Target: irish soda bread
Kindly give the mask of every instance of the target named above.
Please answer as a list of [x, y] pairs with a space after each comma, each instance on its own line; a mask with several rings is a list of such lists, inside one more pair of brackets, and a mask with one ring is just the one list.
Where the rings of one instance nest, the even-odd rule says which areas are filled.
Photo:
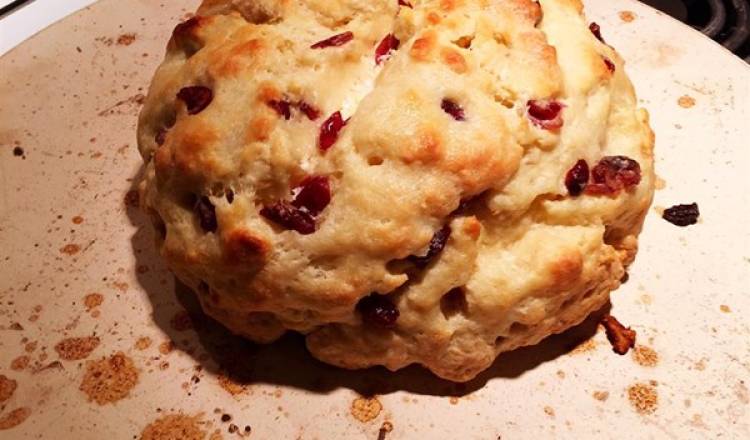
[[574, 325], [605, 304], [636, 254], [638, 234], [653, 194], [653, 137], [645, 110], [639, 109], [620, 56], [602, 40], [598, 26], [585, 21], [580, 0], [205, 0], [195, 17], [177, 25], [140, 115], [138, 141], [147, 168], [141, 187], [142, 205], [154, 220], [160, 252], [178, 277], [196, 291], [206, 312], [235, 332], [258, 342], [271, 342], [290, 329], [306, 334], [308, 349], [320, 360], [349, 369], [381, 365], [393, 370], [418, 362], [447, 380], [467, 381], [489, 366], [500, 352], [531, 344]]

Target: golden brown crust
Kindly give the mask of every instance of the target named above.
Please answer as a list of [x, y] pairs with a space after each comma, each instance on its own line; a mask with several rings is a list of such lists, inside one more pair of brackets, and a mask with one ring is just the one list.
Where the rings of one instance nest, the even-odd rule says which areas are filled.
[[[412, 0], [413, 8], [399, 7], [396, 1], [326, 0], [209, 0], [200, 7], [197, 17], [178, 27], [150, 89], [139, 122], [139, 147], [147, 165], [140, 192], [143, 207], [165, 231], [159, 249], [179, 278], [197, 290], [204, 309], [236, 333], [267, 343], [291, 329], [306, 333], [308, 346], [319, 359], [344, 367], [359, 368], [379, 364], [395, 369], [418, 362], [445, 378], [466, 381], [491, 364], [498, 353], [538, 341], [577, 323], [605, 303], [637, 252], [637, 237], [653, 194], [653, 136], [616, 52], [596, 39], [586, 27], [579, 0]], [[602, 156], [625, 155], [639, 162], [643, 178], [638, 185], [610, 196], [570, 196], [564, 184], [566, 172], [581, 158], [593, 166]], [[263, 207], [293, 197], [294, 188], [309, 175], [328, 176], [332, 200], [317, 217], [315, 233], [304, 235], [280, 226], [259, 213]], [[355, 305], [373, 292], [388, 295], [401, 313], [394, 329], [384, 330], [363, 324]], [[528, 119], [528, 101], [552, 99], [563, 103], [561, 128], [547, 130]], [[441, 254], [422, 269], [407, 262], [410, 255], [424, 255], [433, 235], [446, 224], [452, 232]], [[333, 145], [324, 153], [317, 148], [321, 124], [337, 110], [347, 122]], [[210, 104], [196, 113], [176, 95], [183, 87], [202, 86], [212, 91]], [[390, 34], [399, 40], [399, 47], [376, 62], [376, 48]], [[353, 38], [339, 46], [312, 49], [315, 43], [349, 31]], [[449, 113], [444, 106], [457, 105], [463, 115]], [[204, 197], [210, 203], [196, 211]], [[303, 104], [315, 109], [305, 114]]]

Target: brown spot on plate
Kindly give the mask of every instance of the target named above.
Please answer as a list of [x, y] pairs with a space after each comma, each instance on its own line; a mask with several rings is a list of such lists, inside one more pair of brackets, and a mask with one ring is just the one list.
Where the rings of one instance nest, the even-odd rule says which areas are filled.
[[89, 401], [93, 401], [100, 405], [116, 402], [128, 396], [130, 392], [138, 382], [138, 371], [131, 359], [120, 351], [110, 356], [96, 361], [87, 361], [86, 366], [86, 371], [79, 388], [88, 396]]
[[84, 296], [84, 304], [87, 310], [90, 311], [95, 308], [99, 306], [103, 303], [103, 295], [99, 293], [92, 293]]
[[62, 360], [76, 360], [81, 360], [87, 358], [96, 347], [98, 347], [101, 339], [95, 336], [89, 337], [73, 337], [64, 339], [57, 343], [54, 348]]
[[134, 345], [136, 349], [141, 351], [146, 349], [150, 347], [152, 343], [152, 342], [151, 338], [147, 337], [140, 337], [136, 342]]
[[377, 398], [373, 397], [368, 398], [366, 397], [358, 397], [352, 402], [350, 410], [353, 417], [362, 423], [366, 423], [371, 421], [378, 417], [382, 409], [382, 405]]
[[390, 421], [385, 421], [381, 426], [378, 433], [378, 437], [377, 440], [385, 440], [388, 433], [392, 432], [393, 430], [393, 425]]
[[686, 95], [682, 95], [678, 100], [678, 105], [683, 108], [690, 108], [694, 106], [696, 102], [695, 99], [690, 96]]
[[158, 348], [159, 352], [163, 355], [166, 355], [172, 352], [174, 348], [174, 343], [171, 341], [165, 341], [160, 344]]
[[635, 362], [642, 366], [647, 367], [653, 367], [657, 365], [659, 361], [659, 357], [657, 352], [650, 347], [643, 345], [637, 345], [634, 349], [632, 353], [632, 357]]
[[602, 401], [602, 402], [607, 400], [609, 396], [609, 392], [607, 391], [593, 391], [592, 396], [597, 400]]
[[136, 39], [136, 34], [134, 33], [126, 33], [119, 35], [116, 41], [117, 45], [124, 46], [128, 46], [132, 44]]
[[624, 22], [629, 23], [634, 21], [636, 17], [636, 14], [631, 11], [625, 10], [618, 12], [618, 14], [619, 18]]
[[217, 378], [221, 387], [229, 393], [234, 396], [241, 394], [246, 391], [246, 386], [234, 380], [229, 376], [224, 374], [220, 374]]
[[28, 355], [23, 355], [16, 358], [12, 361], [10, 366], [12, 370], [17, 371], [21, 371], [25, 369], [29, 364], [31, 359]]
[[182, 414], [170, 414], [155, 420], [145, 427], [141, 434], [140, 440], [166, 440], [170, 439], [191, 440], [205, 440], [207, 432], [203, 430], [205, 423], [201, 421], [200, 415], [193, 416], [189, 416]]
[[8, 400], [12, 396], [15, 391], [17, 387], [17, 382], [13, 379], [9, 378], [4, 375], [0, 375], [0, 403]]
[[13, 410], [4, 414], [0, 419], [0, 430], [5, 430], [13, 428], [19, 425], [25, 421], [31, 414], [31, 409], [27, 407], [21, 407]]
[[589, 338], [583, 341], [577, 345], [570, 351], [569, 355], [576, 355], [589, 352], [595, 350], [598, 344], [594, 337]]
[[650, 383], [637, 383], [630, 386], [627, 391], [629, 400], [633, 408], [640, 414], [652, 414], [658, 409], [658, 394], [655, 386]]
[[81, 250], [80, 245], [71, 243], [64, 246], [60, 249], [60, 252], [71, 256], [76, 254]]

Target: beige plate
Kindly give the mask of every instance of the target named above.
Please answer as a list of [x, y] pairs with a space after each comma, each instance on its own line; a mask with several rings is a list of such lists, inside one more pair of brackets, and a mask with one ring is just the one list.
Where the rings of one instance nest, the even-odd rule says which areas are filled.
[[[142, 164], [135, 147], [136, 113], [172, 28], [197, 1], [104, 0], [42, 32], [0, 60], [0, 375], [0, 400], [15, 379], [18, 388], [0, 407], [0, 429], [21, 422], [0, 434], [1, 438], [133, 439], [156, 418], [174, 412], [200, 416], [199, 429], [229, 439], [243, 435], [247, 424], [254, 439], [398, 439], [641, 438], [750, 438], [750, 193], [748, 186], [750, 167], [750, 68], [696, 32], [632, 0], [588, 1], [588, 16], [601, 24], [605, 38], [622, 52], [644, 106], [650, 110], [657, 137], [657, 171], [663, 182], [641, 239], [642, 246], [628, 283], [613, 295], [613, 314], [638, 331], [639, 356], [616, 356], [592, 322], [536, 346], [501, 356], [491, 369], [466, 386], [439, 381], [416, 366], [392, 375], [378, 368], [362, 372], [341, 371], [313, 361], [293, 335], [269, 347], [256, 347], [233, 338], [193, 311], [193, 328], [181, 309], [195, 310], [191, 295], [177, 285], [156, 254], [144, 216], [124, 202]], [[118, 371], [110, 365], [98, 379], [110, 381], [109, 397], [128, 396], [101, 406], [80, 390], [87, 369], [105, 366], [86, 363], [119, 351], [132, 360], [139, 377], [129, 376], [127, 361]], [[658, 217], [659, 207], [696, 201], [701, 206], [701, 223], [687, 228], [675, 227]], [[95, 335], [102, 341], [85, 360], [60, 359], [87, 355], [84, 344], [54, 348], [63, 338]], [[222, 378], [219, 363], [241, 366], [243, 386]], [[101, 293], [100, 306], [90, 297], [87, 311], [85, 295]], [[98, 400], [108, 397], [101, 388], [92, 393]], [[376, 395], [372, 400], [356, 400], [360, 393]], [[171, 339], [175, 349], [167, 351], [161, 344]], [[17, 145], [25, 152], [22, 157], [12, 154]], [[570, 349], [592, 334], [590, 341]], [[381, 429], [385, 421], [393, 430]]]

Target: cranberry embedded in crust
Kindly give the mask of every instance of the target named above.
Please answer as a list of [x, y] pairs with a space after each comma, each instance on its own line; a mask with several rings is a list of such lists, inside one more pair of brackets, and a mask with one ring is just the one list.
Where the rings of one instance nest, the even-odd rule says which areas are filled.
[[392, 34], [388, 34], [381, 41], [378, 45], [375, 52], [375, 59], [376, 65], [381, 63], [385, 58], [387, 58], [391, 51], [399, 49], [400, 41]]
[[292, 203], [292, 205], [298, 208], [303, 208], [312, 215], [315, 216], [324, 210], [326, 206], [330, 203], [331, 198], [329, 180], [327, 176], [307, 176], [300, 184], [297, 188], [298, 191]]
[[207, 107], [213, 101], [213, 93], [211, 89], [203, 86], [191, 86], [182, 88], [178, 93], [177, 98], [186, 104], [188, 114], [193, 115], [199, 113]]
[[337, 141], [339, 132], [346, 124], [338, 110], [330, 116], [322, 125], [320, 129], [319, 140], [319, 147], [321, 151], [325, 152]]
[[603, 57], [604, 64], [605, 64], [607, 68], [610, 73], [614, 73], [616, 69], [616, 67], [614, 63], [609, 59], [605, 57]]
[[577, 196], [583, 192], [587, 185], [589, 178], [589, 168], [587, 162], [581, 158], [567, 173], [565, 179], [565, 184], [570, 195]]
[[452, 116], [455, 120], [460, 121], [465, 121], [465, 116], [463, 108], [458, 104], [456, 102], [449, 99], [443, 99], [441, 103], [441, 108], [448, 114]]
[[315, 230], [316, 226], [314, 217], [308, 212], [293, 205], [286, 201], [279, 201], [279, 202], [261, 209], [260, 214], [270, 220], [286, 229], [296, 231], [304, 235], [312, 234]]
[[304, 101], [299, 101], [296, 106], [306, 115], [308, 119], [312, 120], [316, 120], [320, 116], [320, 112], [317, 108], [310, 104]]
[[638, 162], [625, 156], [606, 156], [601, 159], [591, 171], [591, 180], [585, 190], [586, 194], [595, 195], [610, 194], [614, 194], [621, 190], [638, 185], [641, 179], [641, 170]]
[[310, 46], [311, 48], [316, 49], [341, 46], [347, 43], [352, 40], [354, 36], [352, 32], [348, 31], [343, 33], [332, 36], [326, 39], [320, 41]]
[[534, 125], [547, 130], [556, 130], [562, 127], [563, 121], [561, 113], [564, 106], [562, 103], [554, 100], [529, 100], [527, 103], [527, 107], [528, 117]]
[[597, 23], [593, 22], [589, 25], [589, 28], [592, 34], [601, 42], [606, 44], [601, 34], [601, 29], [600, 27]]
[[412, 4], [404, 0], [397, 0], [399, 6], [405, 6], [403, 7], [413, 8]]
[[361, 299], [358, 303], [356, 307], [360, 314], [364, 323], [373, 326], [383, 328], [394, 328], [400, 314], [399, 310], [387, 296], [374, 293]]
[[445, 246], [451, 234], [450, 226], [445, 225], [433, 235], [429, 245], [427, 254], [423, 256], [415, 256], [413, 255], [408, 257], [408, 261], [412, 262], [416, 266], [421, 269], [427, 266], [431, 260], [441, 253]]
[[194, 206], [194, 211], [198, 218], [201, 228], [206, 232], [216, 232], [218, 225], [214, 206], [207, 196], [203, 196], [198, 198]]
[[278, 113], [282, 117], [286, 120], [289, 120], [291, 117], [291, 106], [289, 102], [284, 100], [276, 101], [278, 100], [272, 100], [265, 103], [270, 107]]

